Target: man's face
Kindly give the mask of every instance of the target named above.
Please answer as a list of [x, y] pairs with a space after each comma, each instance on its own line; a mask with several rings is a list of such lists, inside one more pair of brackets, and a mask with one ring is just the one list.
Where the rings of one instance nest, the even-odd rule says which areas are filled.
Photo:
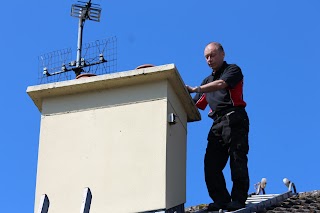
[[224, 51], [219, 50], [217, 46], [213, 44], [209, 44], [205, 49], [204, 51], [204, 55], [206, 59], [207, 63], [212, 69], [216, 71], [217, 70], [222, 66], [224, 59], [225, 54]]

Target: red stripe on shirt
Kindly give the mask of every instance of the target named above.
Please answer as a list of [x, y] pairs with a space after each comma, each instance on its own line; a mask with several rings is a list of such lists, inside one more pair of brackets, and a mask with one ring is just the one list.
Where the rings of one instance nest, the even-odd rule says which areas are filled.
[[241, 106], [245, 107], [246, 105], [246, 103], [243, 99], [243, 80], [239, 82], [235, 87], [231, 89], [229, 87], [229, 92], [231, 100], [232, 101], [234, 106]]

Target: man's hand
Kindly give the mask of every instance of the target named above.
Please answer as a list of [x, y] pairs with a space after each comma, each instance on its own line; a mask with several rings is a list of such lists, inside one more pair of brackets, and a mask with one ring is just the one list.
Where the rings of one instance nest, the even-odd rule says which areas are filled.
[[186, 85], [186, 87], [189, 93], [192, 93], [197, 92], [197, 88], [199, 87], [193, 87]]

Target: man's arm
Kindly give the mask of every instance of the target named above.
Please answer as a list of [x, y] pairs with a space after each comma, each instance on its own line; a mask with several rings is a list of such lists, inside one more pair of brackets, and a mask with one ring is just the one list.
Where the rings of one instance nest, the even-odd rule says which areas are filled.
[[186, 85], [187, 88], [190, 93], [196, 92], [199, 93], [206, 93], [215, 91], [223, 89], [229, 86], [227, 84], [224, 80], [219, 79], [212, 82], [210, 82], [206, 84], [204, 84], [198, 87], [193, 87]]
[[186, 86], [188, 90], [191, 94], [193, 92], [202, 93], [207, 93], [212, 92], [223, 89], [227, 87], [233, 88], [235, 85], [243, 79], [243, 76], [241, 70], [237, 65], [233, 64], [230, 64], [222, 75], [220, 79], [210, 82], [205, 83], [198, 87], [194, 87]]

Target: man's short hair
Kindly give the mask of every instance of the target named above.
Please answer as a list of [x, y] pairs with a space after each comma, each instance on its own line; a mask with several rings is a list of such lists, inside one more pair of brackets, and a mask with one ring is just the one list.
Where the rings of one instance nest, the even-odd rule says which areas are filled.
[[211, 44], [215, 45], [219, 51], [225, 52], [224, 51], [224, 49], [222, 45], [220, 44], [222, 43], [216, 42], [210, 42], [207, 46]]

